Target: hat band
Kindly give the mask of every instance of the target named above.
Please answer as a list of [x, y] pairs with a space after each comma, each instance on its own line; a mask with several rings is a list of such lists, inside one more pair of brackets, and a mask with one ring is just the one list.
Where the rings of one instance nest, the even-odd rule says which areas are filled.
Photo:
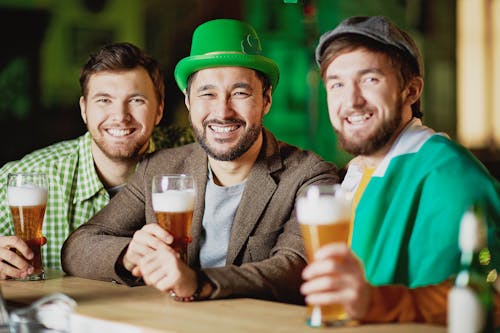
[[250, 54], [242, 52], [234, 51], [228, 51], [220, 52], [222, 51], [218, 51], [216, 52], [210, 52], [202, 54], [204, 55], [217, 55], [232, 54], [249, 55], [253, 55], [255, 54]]

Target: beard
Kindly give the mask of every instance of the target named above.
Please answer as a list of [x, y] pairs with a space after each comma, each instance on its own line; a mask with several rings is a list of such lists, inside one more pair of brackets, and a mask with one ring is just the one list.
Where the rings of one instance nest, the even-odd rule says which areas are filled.
[[92, 138], [96, 145], [107, 158], [114, 161], [123, 161], [137, 158], [142, 155], [142, 153], [149, 142], [148, 136], [142, 136], [139, 138], [131, 140], [121, 143], [112, 143], [108, 142], [101, 136], [91, 134]]
[[[262, 131], [262, 124], [255, 125], [245, 130], [243, 134], [239, 139], [238, 142], [226, 151], [219, 151], [215, 146], [208, 143], [206, 132], [208, 121], [203, 121], [201, 129], [194, 126], [190, 118], [191, 126], [196, 140], [208, 155], [216, 160], [223, 161], [233, 161], [240, 157], [249, 150], [251, 146], [255, 143]], [[239, 120], [217, 121], [210, 120], [210, 122], [222, 125], [231, 124], [239, 124], [243, 129], [246, 124], [244, 121]], [[216, 142], [225, 144], [226, 140], [220, 139], [216, 139]]]
[[396, 104], [392, 117], [382, 122], [382, 124], [370, 135], [362, 141], [354, 140], [343, 133], [334, 128], [336, 134], [338, 139], [338, 144], [340, 148], [353, 155], [369, 155], [374, 153], [381, 149], [389, 142], [400, 126], [402, 122], [402, 114], [401, 110], [402, 106], [402, 102], [400, 99]]

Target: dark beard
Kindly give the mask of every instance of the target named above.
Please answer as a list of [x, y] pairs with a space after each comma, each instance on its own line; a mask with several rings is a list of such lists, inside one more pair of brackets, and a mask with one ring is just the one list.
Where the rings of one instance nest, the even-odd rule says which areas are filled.
[[378, 130], [372, 135], [362, 142], [358, 142], [350, 141], [343, 135], [334, 128], [336, 134], [338, 139], [338, 143], [339, 147], [347, 152], [356, 156], [359, 155], [369, 155], [375, 153], [387, 144], [398, 129], [402, 122], [401, 103], [400, 101], [396, 106], [397, 113], [390, 119], [384, 122]]
[[[191, 118], [190, 120], [192, 129], [194, 134], [197, 141], [207, 154], [208, 155], [216, 160], [223, 161], [231, 161], [235, 160], [240, 157], [249, 150], [258, 138], [262, 130], [262, 125], [257, 125], [252, 127], [248, 129], [237, 143], [233, 148], [226, 152], [218, 152], [214, 149], [208, 145], [206, 137], [206, 130], [205, 130], [207, 126], [203, 122], [203, 129], [201, 130], [192, 125]], [[219, 124], [240, 123], [242, 127], [246, 124], [236, 120], [231, 121], [219, 122]]]

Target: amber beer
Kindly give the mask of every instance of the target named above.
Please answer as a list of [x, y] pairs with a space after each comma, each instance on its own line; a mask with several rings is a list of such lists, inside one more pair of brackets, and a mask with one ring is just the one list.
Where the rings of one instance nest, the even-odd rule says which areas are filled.
[[7, 198], [13, 219], [15, 235], [21, 238], [30, 248], [34, 252], [34, 257], [30, 260], [26, 259], [34, 268], [33, 273], [25, 278], [28, 280], [36, 280], [44, 278], [44, 272], [41, 254], [41, 247], [43, 243], [42, 227], [45, 213], [47, 198], [47, 188], [33, 185], [24, 185], [18, 186], [8, 186], [7, 191]]
[[158, 224], [172, 235], [175, 238], [171, 246], [180, 254], [182, 261], [187, 262], [187, 248], [191, 240], [190, 232], [192, 223], [195, 195], [194, 190], [168, 190], [161, 193], [152, 193], [153, 206]]
[[[347, 243], [350, 231], [351, 207], [351, 203], [348, 197], [338, 186], [316, 185], [312, 185], [307, 190], [305, 195], [298, 198], [296, 207], [298, 220], [300, 224], [304, 240], [304, 245], [309, 262], [313, 262], [314, 253], [321, 247], [327, 244], [338, 242]], [[324, 306], [316, 306], [308, 305], [308, 324], [313, 327], [322, 326], [339, 326], [343, 325], [349, 321], [343, 306], [339, 304]]]

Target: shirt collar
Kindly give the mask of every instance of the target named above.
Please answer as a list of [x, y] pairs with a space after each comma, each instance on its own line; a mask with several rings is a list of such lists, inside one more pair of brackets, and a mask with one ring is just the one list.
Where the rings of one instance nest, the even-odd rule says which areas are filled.
[[100, 192], [104, 192], [108, 195], [103, 184], [102, 183], [99, 178], [96, 171], [94, 162], [91, 151], [91, 137], [89, 132], [88, 132], [80, 138], [79, 145], [79, 157], [77, 169], [76, 186], [74, 202], [80, 202], [88, 199]]

